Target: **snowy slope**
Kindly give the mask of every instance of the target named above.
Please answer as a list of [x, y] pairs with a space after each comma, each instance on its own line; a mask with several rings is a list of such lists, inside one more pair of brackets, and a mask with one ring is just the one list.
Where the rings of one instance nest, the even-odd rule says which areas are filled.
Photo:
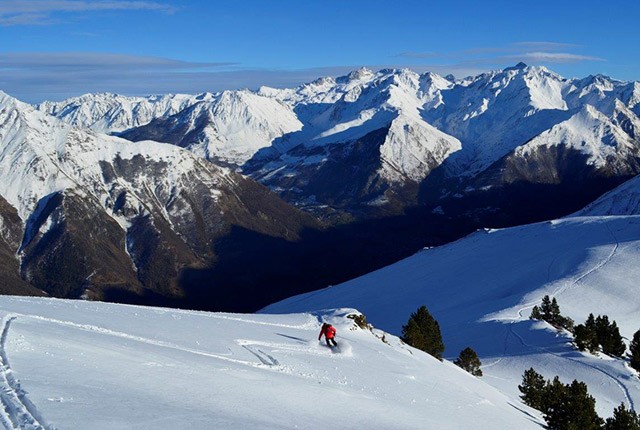
[[480, 75], [458, 83], [451, 88], [442, 91], [443, 102], [436, 108], [424, 112], [425, 118], [440, 130], [461, 140], [463, 144], [462, 149], [451, 161], [451, 175], [471, 175], [480, 172], [508, 153], [550, 127], [567, 118], [567, 105], [562, 96], [562, 91], [568, 84], [566, 80], [543, 67], [529, 67], [521, 63], [513, 67]]
[[[216, 314], [96, 303], [0, 296], [0, 312], [2, 324], [0, 386], [2, 390], [0, 420], [6, 428], [58, 429], [135, 429], [252, 428], [279, 429], [340, 427], [345, 429], [368, 428], [403, 429], [467, 429], [540, 429], [541, 421], [535, 412], [447, 362], [442, 363], [425, 354], [400, 344], [397, 338], [386, 334], [387, 344], [381, 341], [382, 332], [360, 330], [346, 316], [348, 309], [309, 314], [273, 315]], [[335, 352], [315, 340], [323, 319], [337, 326], [340, 351]]]
[[611, 191], [605, 194], [578, 212], [573, 216], [605, 216], [628, 215], [640, 215], [640, 177], [634, 177]]
[[390, 266], [340, 285], [289, 299], [266, 308], [265, 313], [292, 312], [341, 306], [356, 306], [376, 325], [397, 335], [410, 313], [424, 303], [440, 323], [446, 347], [445, 356], [454, 357], [468, 345], [477, 351], [484, 365], [485, 381], [516, 397], [523, 371], [532, 366], [548, 378], [558, 374], [566, 382], [575, 378], [585, 381], [596, 398], [598, 413], [608, 417], [616, 405], [623, 401], [632, 406], [640, 404], [640, 381], [622, 361], [582, 354], [570, 346], [568, 334], [557, 333], [546, 324], [528, 320], [531, 309], [546, 294], [557, 297], [563, 314], [583, 323], [589, 313], [604, 314], [618, 322], [622, 335], [628, 339], [640, 328], [640, 301], [637, 290], [640, 278], [637, 262], [640, 257], [640, 216], [572, 218], [499, 230], [480, 231], [448, 245], [426, 250]]

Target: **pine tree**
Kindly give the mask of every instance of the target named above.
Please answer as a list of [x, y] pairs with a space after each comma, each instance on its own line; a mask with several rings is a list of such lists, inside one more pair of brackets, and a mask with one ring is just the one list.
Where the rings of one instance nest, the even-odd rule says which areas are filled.
[[548, 429], [554, 430], [567, 428], [569, 420], [569, 414], [570, 412], [567, 407], [567, 386], [561, 382], [557, 375], [551, 382], [546, 382], [542, 397], [542, 406], [541, 410], [548, 425]]
[[610, 355], [617, 357], [622, 357], [626, 351], [626, 346], [623, 341], [623, 340], [616, 322], [614, 320], [610, 326], [608, 332], [609, 340], [607, 349], [603, 348], [603, 352]]
[[620, 357], [625, 353], [626, 347], [623, 341], [616, 323], [615, 321], [609, 323], [609, 319], [607, 315], [599, 316], [595, 319], [595, 327], [597, 339], [597, 343], [602, 347], [602, 352], [609, 355]]
[[570, 412], [569, 425], [566, 429], [596, 430], [601, 429], [605, 422], [598, 416], [595, 408], [596, 402], [594, 398], [588, 393], [587, 385], [583, 382], [575, 380], [567, 387], [567, 408]]
[[574, 321], [570, 318], [562, 316], [559, 305], [555, 297], [551, 299], [547, 294], [542, 298], [542, 303], [540, 307], [534, 306], [530, 319], [542, 319], [557, 328], [564, 328], [570, 331], [573, 331]]
[[620, 406], [614, 409], [613, 417], [607, 418], [604, 428], [604, 430], [640, 430], [640, 418], [635, 411], [626, 409], [625, 403], [621, 403]]
[[630, 355], [631, 353], [630, 362], [630, 366], [636, 370], [640, 372], [640, 329], [634, 333], [633, 339], [630, 345]]
[[425, 351], [441, 361], [445, 347], [442, 338], [438, 322], [433, 318], [423, 304], [416, 312], [412, 313], [406, 325], [402, 326], [402, 340], [408, 344], [416, 348]]
[[577, 346], [580, 351], [588, 350], [593, 353], [597, 350], [597, 338], [595, 330], [590, 330], [586, 325], [580, 324], [575, 327], [574, 332], [574, 340]]
[[473, 375], [478, 377], [482, 376], [481, 362], [476, 353], [472, 348], [468, 347], [460, 352], [458, 359], [455, 360], [454, 363], [455, 364]]
[[598, 315], [595, 321], [596, 332], [599, 344], [602, 345], [608, 343], [609, 328], [610, 324], [609, 319], [607, 315]]
[[543, 319], [542, 318], [542, 314], [539, 307], [537, 305], [532, 308], [531, 316], [530, 314], [530, 319], [539, 320]]
[[595, 399], [589, 394], [585, 383], [575, 380], [569, 385], [562, 384], [557, 376], [547, 387], [545, 396], [546, 408], [543, 412], [550, 430], [596, 430], [601, 429], [604, 422], [597, 414], [595, 408]]
[[[543, 319], [551, 324], [554, 318], [554, 313], [557, 307], [558, 307], [557, 302], [554, 297], [553, 303], [551, 299], [548, 295], [545, 295], [542, 300], [542, 304], [541, 305], [540, 310], [542, 314], [542, 319]], [[559, 307], [558, 312], [559, 314]], [[554, 304], [555, 301], [555, 306]]]
[[518, 386], [519, 391], [522, 393], [521, 398], [525, 404], [534, 408], [542, 411], [544, 407], [544, 398], [546, 390], [546, 382], [543, 376], [539, 374], [532, 368], [525, 371], [523, 377], [522, 384]]
[[599, 343], [598, 342], [596, 322], [594, 315], [590, 313], [585, 323], [585, 327], [590, 335], [588, 339], [586, 346], [589, 351], [593, 353], [597, 352]]

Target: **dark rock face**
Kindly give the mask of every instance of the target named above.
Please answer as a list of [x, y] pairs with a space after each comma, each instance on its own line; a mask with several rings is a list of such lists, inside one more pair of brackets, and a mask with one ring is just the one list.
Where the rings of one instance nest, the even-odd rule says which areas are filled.
[[[288, 242], [298, 240], [304, 228], [316, 229], [320, 225], [308, 215], [290, 206], [265, 187], [238, 174], [227, 173], [226, 184], [221, 185], [219, 198], [212, 201], [210, 191], [201, 180], [203, 173], [193, 174], [190, 188], [177, 191], [163, 201], [151, 190], [140, 189], [133, 197], [129, 191], [116, 188], [117, 180], [133, 181], [136, 172], [143, 170], [148, 175], [163, 175], [168, 165], [151, 163], [139, 156], [128, 160], [117, 159], [112, 163], [101, 163], [105, 182], [113, 186], [113, 214], [126, 216], [131, 224], [124, 230], [94, 198], [70, 191], [58, 193], [43, 198], [31, 218], [26, 222], [27, 230], [21, 241], [22, 266], [14, 256], [20, 244], [20, 232], [14, 228], [5, 236], [11, 240], [13, 251], [4, 238], [0, 245], [0, 263], [6, 274], [6, 291], [24, 294], [35, 294], [39, 289], [54, 297], [94, 299], [200, 308], [212, 308], [210, 304], [194, 300], [189, 293], [194, 287], [182, 273], [186, 270], [214, 267], [222, 257], [218, 252], [220, 245], [234, 230], [241, 229], [269, 240]], [[224, 276], [218, 276], [205, 280], [197, 287], [211, 297], [230, 294]], [[19, 227], [22, 222], [6, 203], [3, 213]], [[238, 254], [239, 263], [246, 271], [248, 262]], [[235, 261], [231, 254], [223, 256], [226, 261]], [[134, 203], [145, 208], [141, 212]]]
[[23, 248], [22, 275], [29, 283], [53, 296], [77, 298], [82, 296], [94, 299], [102, 299], [102, 289], [116, 287], [139, 292], [142, 286], [137, 279], [136, 273], [126, 252], [123, 232], [119, 225], [111, 218], [91, 199], [71, 194], [60, 194], [48, 200], [47, 219], [52, 225], [42, 233], [38, 232]]
[[0, 294], [7, 295], [44, 295], [44, 293], [31, 285], [20, 277], [20, 264], [16, 254], [19, 247], [22, 236], [22, 223], [16, 211], [5, 199], [0, 196]]

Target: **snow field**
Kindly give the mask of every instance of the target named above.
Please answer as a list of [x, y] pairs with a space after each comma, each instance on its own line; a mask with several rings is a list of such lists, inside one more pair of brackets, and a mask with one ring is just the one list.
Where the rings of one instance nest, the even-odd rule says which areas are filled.
[[[389, 334], [381, 341], [382, 332], [358, 329], [346, 315], [356, 311], [349, 309], [289, 315], [233, 315], [46, 299], [0, 297], [0, 312], [3, 318], [2, 358], [8, 359], [1, 376], [14, 375], [14, 385], [1, 379], [2, 391], [18, 399], [15, 407], [6, 396], [2, 397], [6, 428], [114, 429], [201, 428], [323, 428], [330, 422], [339, 422], [342, 429], [368, 427], [389, 429], [434, 428], [463, 428], [472, 423], [477, 428], [541, 428], [534, 412], [452, 365], [411, 349]], [[321, 321], [330, 321], [337, 329], [341, 352], [335, 352], [317, 341]], [[25, 410], [30, 411], [32, 427], [12, 423]]]

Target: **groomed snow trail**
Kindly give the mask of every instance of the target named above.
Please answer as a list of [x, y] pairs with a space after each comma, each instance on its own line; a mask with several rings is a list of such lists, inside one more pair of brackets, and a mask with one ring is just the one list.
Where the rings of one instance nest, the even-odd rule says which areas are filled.
[[16, 319], [16, 315], [9, 315], [2, 318], [2, 334], [0, 340], [0, 400], [2, 404], [2, 410], [0, 414], [0, 419], [6, 430], [28, 429], [26, 430], [54, 430], [54, 427], [47, 425], [45, 421], [35, 406], [28, 398], [25, 391], [21, 388], [20, 383], [14, 376], [7, 356], [5, 347], [8, 334], [12, 322]]

